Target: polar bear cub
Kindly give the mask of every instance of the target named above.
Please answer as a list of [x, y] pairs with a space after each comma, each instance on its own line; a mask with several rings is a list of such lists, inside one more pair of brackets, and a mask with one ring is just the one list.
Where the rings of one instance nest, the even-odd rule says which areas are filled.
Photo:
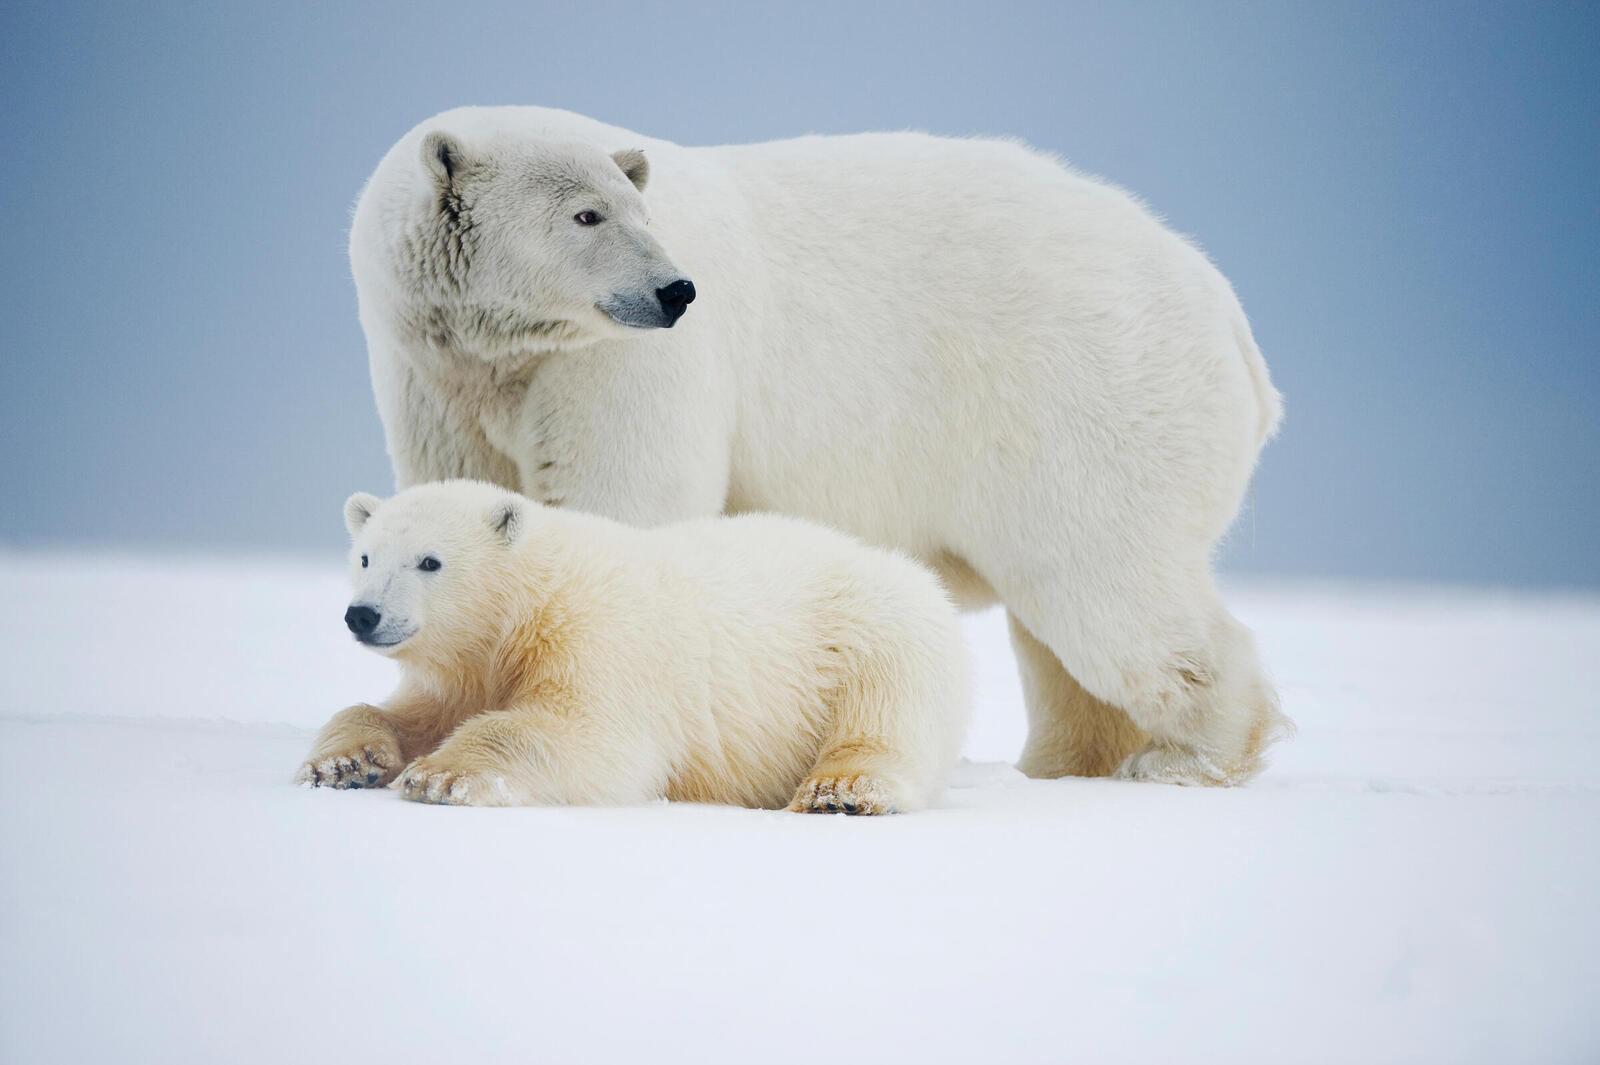
[[355, 788], [395, 785], [407, 799], [451, 805], [635, 804], [661, 798], [794, 810], [876, 814], [924, 807], [937, 797], [960, 750], [970, 702], [967, 655], [957, 613], [934, 576], [916, 563], [818, 526], [774, 515], [700, 519], [648, 530], [541, 505], [485, 482], [453, 481], [413, 486], [387, 501], [359, 492], [345, 504], [355, 593], [345, 621], [360, 642], [400, 663], [402, 683], [386, 704], [349, 706], [326, 725], [296, 779], [308, 785]]

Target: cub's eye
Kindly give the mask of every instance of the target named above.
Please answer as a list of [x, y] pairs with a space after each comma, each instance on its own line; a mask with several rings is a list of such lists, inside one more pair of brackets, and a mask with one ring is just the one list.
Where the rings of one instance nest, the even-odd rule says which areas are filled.
[[439, 570], [442, 567], [440, 561], [432, 556], [422, 558], [417, 567], [424, 571], [431, 572]]
[[584, 210], [577, 213], [574, 217], [574, 221], [583, 226], [593, 226], [598, 224], [603, 221], [602, 216], [597, 212], [593, 210]]
[[360, 562], [362, 568], [368, 568], [368, 556], [364, 554], [361, 557]]

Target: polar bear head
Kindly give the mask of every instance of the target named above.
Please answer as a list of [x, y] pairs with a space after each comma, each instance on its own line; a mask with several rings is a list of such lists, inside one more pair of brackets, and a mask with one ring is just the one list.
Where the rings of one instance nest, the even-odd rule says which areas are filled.
[[353, 594], [344, 621], [359, 642], [385, 655], [418, 661], [458, 662], [469, 658], [474, 645], [486, 646], [509, 612], [503, 598], [514, 593], [513, 550], [541, 508], [519, 496], [484, 482], [452, 481], [414, 486], [386, 501], [367, 493], [356, 493], [345, 502], [344, 517], [352, 539], [350, 560]]
[[675, 324], [695, 295], [692, 281], [680, 273], [649, 230], [644, 193], [650, 167], [641, 151], [628, 149], [609, 154], [588, 143], [506, 137], [472, 143], [439, 128], [422, 136], [420, 154], [426, 201], [393, 250], [403, 287], [411, 289], [404, 301], [407, 326], [432, 345], [490, 358], [575, 346]]

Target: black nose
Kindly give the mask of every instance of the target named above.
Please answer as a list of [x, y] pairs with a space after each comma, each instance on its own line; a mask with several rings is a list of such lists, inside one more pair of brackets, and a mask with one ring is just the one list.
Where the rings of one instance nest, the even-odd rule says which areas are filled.
[[368, 606], [356, 605], [347, 609], [344, 617], [346, 625], [357, 637], [364, 637], [371, 634], [377, 626], [380, 620], [380, 614]]
[[680, 279], [655, 291], [666, 318], [668, 328], [684, 314], [688, 304], [694, 301], [696, 294], [694, 284], [689, 279]]

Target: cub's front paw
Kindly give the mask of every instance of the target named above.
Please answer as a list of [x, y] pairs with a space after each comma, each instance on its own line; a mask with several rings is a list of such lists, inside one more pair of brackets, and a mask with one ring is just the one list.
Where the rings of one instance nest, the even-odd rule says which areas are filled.
[[346, 752], [330, 754], [318, 753], [301, 766], [295, 777], [295, 782], [303, 786], [329, 787], [353, 789], [383, 787], [396, 777], [401, 763], [398, 748], [381, 742], [374, 742]]
[[431, 756], [415, 760], [405, 768], [393, 785], [405, 799], [433, 804], [489, 806], [510, 804], [510, 798], [503, 779], [484, 774], [464, 771], [436, 761]]
[[831, 813], [840, 812], [850, 815], [871, 815], [896, 813], [899, 806], [892, 787], [882, 779], [868, 774], [815, 775], [801, 785], [788, 809], [792, 812], [811, 813]]

